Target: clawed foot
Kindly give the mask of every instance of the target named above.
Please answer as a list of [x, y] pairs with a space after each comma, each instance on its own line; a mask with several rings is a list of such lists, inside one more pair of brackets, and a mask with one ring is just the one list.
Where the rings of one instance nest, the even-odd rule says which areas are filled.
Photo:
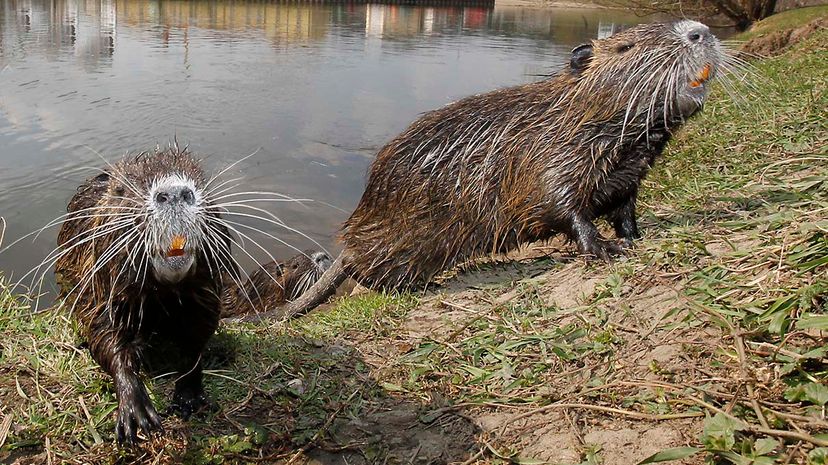
[[613, 241], [602, 239], [596, 239], [594, 240], [579, 249], [581, 253], [590, 257], [600, 259], [608, 262], [612, 261], [615, 256], [624, 256], [626, 248], [632, 247], [633, 244], [631, 240], [626, 239], [620, 244]]
[[139, 394], [132, 398], [127, 397], [120, 399], [118, 409], [116, 431], [118, 443], [124, 445], [131, 446], [137, 443], [139, 430], [147, 437], [156, 432], [163, 432], [163, 429], [160, 418], [148, 396], [144, 393], [143, 395]]

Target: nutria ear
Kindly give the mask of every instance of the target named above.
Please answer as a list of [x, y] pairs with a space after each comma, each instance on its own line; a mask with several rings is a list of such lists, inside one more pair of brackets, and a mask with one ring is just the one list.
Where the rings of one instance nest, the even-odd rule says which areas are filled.
[[590, 44], [581, 44], [573, 49], [571, 53], [570, 66], [573, 71], [577, 73], [582, 72], [593, 56], [593, 46]]

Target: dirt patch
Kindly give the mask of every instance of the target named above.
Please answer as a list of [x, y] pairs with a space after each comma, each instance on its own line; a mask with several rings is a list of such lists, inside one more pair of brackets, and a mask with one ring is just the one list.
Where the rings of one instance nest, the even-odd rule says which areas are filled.
[[[657, 422], [633, 422], [607, 416], [597, 416], [576, 410], [562, 410], [538, 414], [510, 426], [510, 432], [500, 440], [510, 443], [513, 450], [519, 451], [519, 456], [526, 460], [555, 464], [569, 464], [584, 463], [591, 454], [600, 457], [604, 463], [616, 465], [632, 465], [662, 450], [685, 446], [695, 441], [701, 431], [701, 422], [696, 420], [668, 420]], [[480, 424], [497, 432], [508, 419], [509, 414], [488, 415], [480, 419]], [[702, 458], [683, 460], [682, 464], [700, 464], [704, 462]]]
[[648, 425], [638, 425], [620, 428], [616, 425], [609, 425], [605, 427], [591, 427], [584, 436], [584, 442], [589, 445], [597, 445], [605, 455], [614, 457], [613, 462], [619, 465], [634, 464], [661, 450], [686, 444], [687, 440], [682, 435], [682, 431], [690, 425], [678, 421], [672, 424]]
[[774, 32], [757, 37], [750, 40], [743, 45], [740, 50], [749, 56], [767, 57], [779, 55], [788, 49], [801, 41], [806, 39], [818, 31], [828, 28], [828, 18], [819, 18], [803, 26], [797, 28]]
[[[505, 256], [500, 256], [453, 271], [444, 276], [442, 284], [436, 287], [422, 299], [420, 305], [409, 312], [401, 327], [411, 339], [434, 338], [441, 338], [449, 335], [473, 319], [479, 318], [482, 312], [494, 305], [504, 305], [516, 298], [526, 290], [521, 286], [526, 284], [539, 285], [547, 281], [550, 271], [559, 268], [560, 255], [551, 255], [559, 249], [547, 243], [540, 243], [529, 246], [525, 246]], [[592, 293], [588, 284], [582, 287], [585, 293]], [[577, 276], [571, 278], [572, 282], [580, 282]], [[561, 290], [567, 286], [563, 282]]]
[[[608, 422], [604, 425], [587, 426], [581, 431], [560, 432], [560, 423], [551, 423], [549, 427], [541, 429], [533, 437], [534, 444], [529, 445], [522, 451], [525, 456], [552, 463], [580, 463], [592, 451], [605, 459], [605, 463], [611, 463], [615, 465], [632, 465], [661, 450], [684, 445], [688, 442], [682, 435], [682, 431], [690, 425], [680, 422], [674, 422], [670, 424], [640, 425], [628, 425]], [[576, 428], [577, 417], [570, 416], [572, 427]], [[562, 416], [556, 419], [551, 418], [547, 420], [558, 420], [568, 424], [567, 419]]]
[[563, 309], [570, 309], [584, 304], [586, 299], [594, 292], [596, 285], [604, 278], [594, 275], [589, 275], [580, 262], [573, 262], [556, 271], [545, 276], [547, 283], [541, 289], [541, 293], [544, 297], [548, 305]]
[[438, 338], [450, 334], [454, 329], [455, 323], [462, 322], [474, 316], [471, 313], [452, 309], [438, 300], [434, 300], [420, 306], [407, 318], [403, 325], [403, 330], [407, 331], [409, 338], [416, 339], [420, 339], [428, 337], [434, 337]]
[[[428, 415], [429, 410], [406, 402], [379, 406], [363, 417], [338, 420], [330, 430], [331, 442], [308, 453], [310, 459], [309, 464], [341, 465], [375, 463], [373, 459], [381, 457], [387, 463], [432, 464], [464, 461], [473, 449], [478, 431], [477, 427], [469, 420], [453, 412], [447, 412], [433, 416]], [[349, 445], [359, 445], [359, 451], [336, 450]]]
[[[657, 393], [662, 383], [684, 383], [713, 374], [696, 372], [698, 359], [708, 364], [712, 354], [704, 349], [713, 337], [703, 329], [681, 324], [687, 315], [676, 283], [668, 276], [632, 272], [620, 282], [612, 281], [613, 268], [588, 266], [581, 260], [566, 259], [554, 245], [536, 244], [520, 253], [521, 264], [500, 264], [487, 268], [459, 273], [449, 285], [422, 299], [419, 307], [411, 310], [402, 325], [415, 348], [420, 340], [434, 341], [452, 347], [445, 357], [461, 352], [463, 338], [480, 336], [469, 328], [487, 321], [494, 325], [516, 323], [501, 320], [510, 309], [536, 305], [542, 315], [525, 319], [526, 331], [542, 335], [570, 325], [584, 325], [599, 339], [612, 346], [612, 351], [583, 356], [579, 360], [552, 362], [555, 366], [540, 373], [546, 382], [522, 393], [569, 404], [568, 408], [552, 409], [476, 405], [457, 409], [476, 424], [488, 444], [502, 451], [510, 451], [522, 459], [555, 463], [583, 463], [591, 453], [597, 455], [604, 463], [633, 464], [661, 450], [696, 443], [701, 428], [702, 418], [662, 418], [656, 412], [650, 420], [636, 421], [625, 416], [624, 411], [670, 410]], [[610, 386], [599, 393], [585, 395], [595, 383]], [[608, 414], [602, 407], [617, 408], [622, 414]], [[549, 259], [549, 246], [558, 259]], [[502, 341], [494, 335], [494, 345]]]

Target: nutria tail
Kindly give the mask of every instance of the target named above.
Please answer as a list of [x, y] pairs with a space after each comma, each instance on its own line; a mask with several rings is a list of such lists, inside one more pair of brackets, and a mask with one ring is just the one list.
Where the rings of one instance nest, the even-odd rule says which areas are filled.
[[294, 300], [283, 305], [263, 312], [251, 314], [240, 318], [228, 318], [224, 321], [260, 322], [268, 319], [285, 320], [306, 313], [322, 303], [334, 294], [339, 285], [343, 282], [348, 275], [346, 271], [346, 264], [347, 258], [344, 251], [335, 260], [316, 282], [316, 283]]

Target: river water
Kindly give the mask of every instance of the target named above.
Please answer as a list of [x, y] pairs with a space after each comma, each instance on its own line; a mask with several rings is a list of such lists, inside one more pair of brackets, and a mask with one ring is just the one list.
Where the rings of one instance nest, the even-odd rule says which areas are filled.
[[[270, 211], [310, 238], [273, 227], [268, 230], [298, 248], [314, 247], [312, 240], [336, 254], [335, 233], [361, 196], [366, 169], [377, 149], [423, 113], [470, 94], [537, 80], [566, 64], [573, 46], [647, 19], [616, 11], [527, 8], [479, 4], [443, 6], [246, 1], [6, 0], [0, 2], [0, 215], [6, 222], [5, 246], [62, 214], [76, 187], [106, 161], [176, 139], [202, 157], [209, 173], [255, 152], [226, 176], [244, 178], [240, 189], [274, 191], [314, 202], [266, 205]], [[56, 229], [52, 227], [35, 240], [27, 239], [0, 253], [0, 273], [13, 281], [39, 263], [55, 245]], [[292, 250], [265, 236], [253, 235], [274, 257], [292, 256]], [[250, 258], [237, 252], [244, 265], [267, 259], [267, 254], [249, 245]]]

